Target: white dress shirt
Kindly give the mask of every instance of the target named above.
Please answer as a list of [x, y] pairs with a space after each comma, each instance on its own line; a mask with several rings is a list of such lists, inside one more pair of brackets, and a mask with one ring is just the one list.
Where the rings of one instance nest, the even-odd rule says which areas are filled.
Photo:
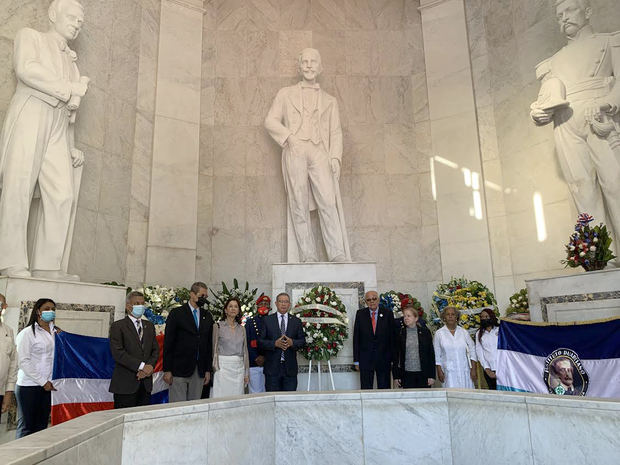
[[476, 354], [480, 363], [484, 369], [489, 369], [496, 372], [496, 364], [498, 349], [498, 339], [499, 327], [494, 327], [489, 331], [485, 331], [482, 337], [482, 341], [479, 340], [477, 332], [475, 337], [476, 349]]
[[[133, 323], [134, 327], [136, 330], [137, 334], [139, 334], [138, 331], [138, 326], [140, 326], [142, 334], [142, 337], [144, 337], [144, 326], [142, 323], [142, 318], [138, 319], [133, 316], [134, 315], [128, 314], [129, 317]], [[143, 360], [139, 366], [138, 371], [143, 370], [145, 366], [145, 362]]]
[[41, 328], [37, 322], [34, 323], [34, 333], [32, 326], [28, 326], [20, 331], [16, 338], [18, 357], [18, 364], [19, 368], [17, 378], [17, 385], [22, 386], [42, 386], [52, 379], [52, 375], [55, 343], [55, 333], [56, 331], [52, 322], [50, 322], [50, 333]]

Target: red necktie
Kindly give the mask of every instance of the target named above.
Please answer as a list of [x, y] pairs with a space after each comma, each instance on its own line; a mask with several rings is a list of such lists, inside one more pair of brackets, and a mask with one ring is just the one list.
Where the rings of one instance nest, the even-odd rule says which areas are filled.
[[372, 311], [371, 314], [372, 323], [373, 333], [377, 332], [376, 331], [376, 310], [374, 311]]

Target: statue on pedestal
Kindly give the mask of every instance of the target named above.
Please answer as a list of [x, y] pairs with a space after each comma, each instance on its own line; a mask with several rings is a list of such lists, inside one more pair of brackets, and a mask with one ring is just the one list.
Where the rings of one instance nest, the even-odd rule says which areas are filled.
[[568, 44], [551, 57], [537, 65], [536, 72], [542, 83], [538, 100], [531, 105], [531, 117], [536, 125], [543, 126], [553, 121], [555, 144], [563, 174], [579, 211], [587, 213], [610, 226], [617, 239], [620, 234], [620, 85], [620, 32], [610, 33], [594, 33], [589, 21], [592, 11], [589, 0], [557, 0], [555, 4], [557, 18], [561, 31], [567, 36]]
[[[32, 275], [52, 279], [79, 280], [78, 276], [67, 274], [67, 265], [77, 201], [77, 190], [84, 154], [74, 146], [74, 125], [76, 112], [87, 90], [88, 78], [80, 75], [76, 65], [77, 55], [66, 44], [78, 36], [83, 24], [84, 14], [82, 5], [76, 0], [53, 0], [49, 8], [50, 29], [46, 33], [24, 28], [17, 32], [14, 44], [14, 64], [17, 81], [17, 87], [7, 112], [0, 139], [0, 274], [14, 277], [28, 277]], [[34, 214], [30, 204], [40, 193], [40, 204]]]
[[[282, 148], [282, 168], [288, 199], [288, 221], [294, 232], [294, 238], [289, 233], [288, 242], [297, 241], [300, 262], [315, 262], [318, 258], [311, 227], [310, 210], [318, 209], [323, 239], [329, 260], [333, 262], [351, 261], [338, 182], [340, 174], [343, 145], [338, 106], [336, 99], [322, 90], [316, 81], [322, 70], [320, 53], [315, 49], [307, 48], [302, 51], [299, 57], [299, 69], [302, 79], [298, 84], [283, 88], [278, 92], [265, 119], [265, 127], [271, 136]], [[291, 249], [289, 245], [289, 262]]]

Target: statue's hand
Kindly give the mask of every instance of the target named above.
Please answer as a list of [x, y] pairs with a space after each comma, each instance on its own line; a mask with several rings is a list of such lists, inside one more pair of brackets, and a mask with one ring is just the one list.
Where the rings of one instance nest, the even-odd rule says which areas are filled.
[[74, 168], [76, 168], [82, 166], [84, 161], [84, 155], [83, 151], [80, 150], [72, 147], [71, 152], [72, 164]]
[[286, 141], [289, 149], [290, 150], [292, 154], [298, 153], [299, 151], [300, 140], [293, 134], [290, 134]]
[[338, 180], [339, 182], [341, 168], [340, 165], [340, 160], [336, 158], [333, 158], [330, 160], [330, 164], [332, 172], [337, 182]]
[[71, 82], [70, 85], [71, 91], [71, 95], [74, 96], [83, 97], [86, 93], [88, 88], [89, 78], [82, 76], [78, 82]]
[[536, 124], [541, 126], [549, 123], [552, 121], [554, 113], [553, 110], [545, 110], [532, 106], [530, 114], [531, 117]]

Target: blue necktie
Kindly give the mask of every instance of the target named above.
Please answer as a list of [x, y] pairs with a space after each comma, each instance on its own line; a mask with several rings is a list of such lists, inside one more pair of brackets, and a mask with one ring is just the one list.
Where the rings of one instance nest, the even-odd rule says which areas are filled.
[[193, 309], [193, 315], [197, 329], [199, 327], [198, 324], [198, 320], [197, 309]]

